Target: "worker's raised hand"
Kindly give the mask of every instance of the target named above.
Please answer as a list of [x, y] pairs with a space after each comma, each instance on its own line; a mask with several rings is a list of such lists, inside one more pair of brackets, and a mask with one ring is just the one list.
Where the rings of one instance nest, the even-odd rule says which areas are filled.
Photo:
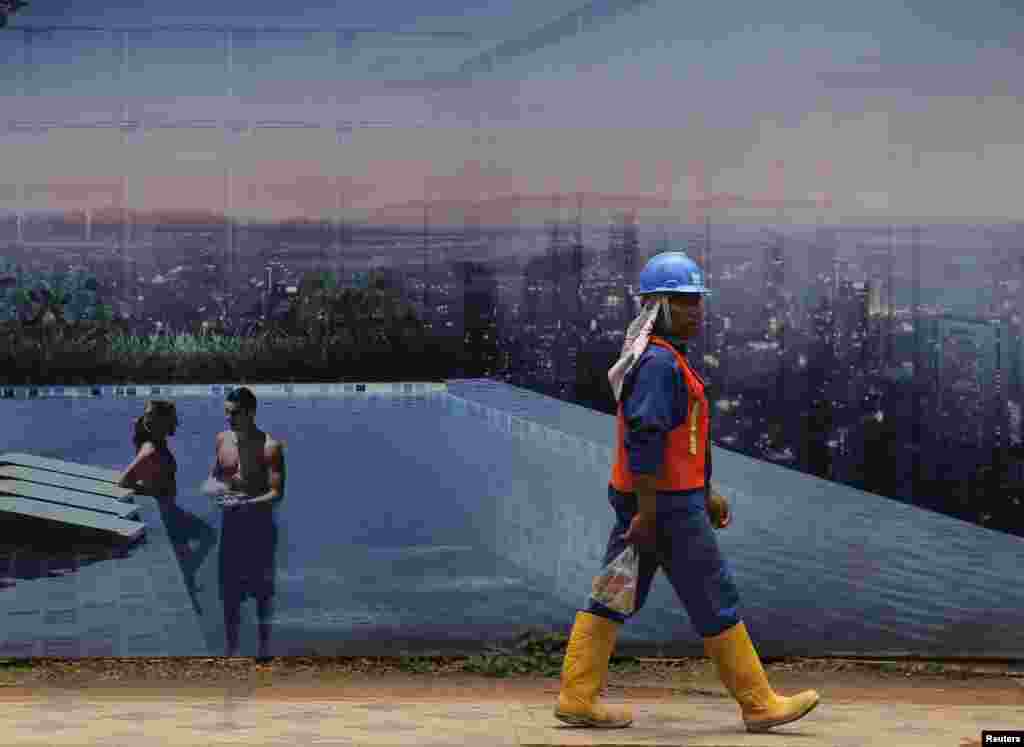
[[625, 542], [647, 550], [655, 549], [657, 541], [655, 514], [637, 513], [633, 518], [626, 532], [622, 537]]

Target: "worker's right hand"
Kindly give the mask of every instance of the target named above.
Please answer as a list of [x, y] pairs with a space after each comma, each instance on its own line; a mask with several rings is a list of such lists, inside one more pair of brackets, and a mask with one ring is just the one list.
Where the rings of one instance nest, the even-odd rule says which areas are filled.
[[732, 516], [729, 504], [726, 498], [713, 489], [710, 489], [706, 499], [706, 507], [710, 522], [715, 529], [723, 529], [729, 526], [732, 520]]
[[632, 519], [626, 532], [622, 537], [627, 544], [632, 544], [644, 549], [655, 549], [657, 537], [656, 530], [656, 518], [654, 514], [638, 513]]

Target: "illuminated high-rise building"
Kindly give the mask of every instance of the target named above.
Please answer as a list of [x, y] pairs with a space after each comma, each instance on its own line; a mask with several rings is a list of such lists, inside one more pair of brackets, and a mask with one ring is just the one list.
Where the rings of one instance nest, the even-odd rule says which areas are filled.
[[867, 312], [870, 317], [879, 317], [889, 315], [888, 294], [884, 279], [876, 277], [869, 277], [866, 283], [868, 297]]
[[946, 430], [961, 442], [982, 448], [988, 441], [992, 426], [992, 406], [1003, 398], [1004, 360], [1002, 353], [1003, 323], [977, 318], [968, 318], [946, 315], [937, 320], [938, 354], [938, 409]]
[[780, 338], [782, 328], [786, 323], [788, 311], [785, 295], [785, 260], [782, 237], [776, 236], [769, 239], [763, 247], [764, 257], [764, 274], [762, 292], [763, 313], [765, 322], [765, 339], [771, 341]]
[[823, 297], [832, 297], [834, 266], [833, 261], [837, 255], [838, 247], [838, 239], [835, 230], [824, 228], [818, 228], [808, 254], [808, 292], [806, 301], [808, 309], [814, 309]]
[[462, 291], [462, 346], [461, 376], [475, 378], [496, 375], [498, 364], [498, 333], [497, 316], [498, 310], [497, 283], [493, 269], [482, 263], [474, 262], [459, 262], [453, 267]]
[[625, 328], [633, 318], [636, 310], [634, 298], [635, 287], [640, 269], [638, 265], [639, 246], [636, 214], [633, 212], [620, 215], [619, 223], [610, 225], [609, 250], [612, 273], [618, 277], [619, 287], [618, 291], [619, 301], [618, 305], [619, 323]]

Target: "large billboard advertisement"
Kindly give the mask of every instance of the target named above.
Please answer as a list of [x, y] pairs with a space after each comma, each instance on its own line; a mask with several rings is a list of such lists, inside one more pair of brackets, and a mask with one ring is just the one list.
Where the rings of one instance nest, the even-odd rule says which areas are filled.
[[[739, 609], [763, 655], [1024, 656], [1024, 595], [1017, 580], [1024, 561], [1024, 363], [1019, 207], [1005, 186], [1019, 172], [1020, 147], [961, 141], [981, 121], [995, 144], [1016, 136], [1020, 102], [992, 99], [992, 116], [978, 117], [977, 92], [878, 102], [885, 71], [907, 88], [925, 85], [913, 65], [824, 59], [818, 42], [797, 63], [783, 55], [766, 66], [739, 64], [750, 37], [716, 45], [718, 69], [651, 52], [640, 64], [607, 57], [607, 49], [672, 25], [672, 3], [645, 10], [530, 21], [473, 35], [217, 26], [13, 34], [0, 111], [13, 111], [0, 136], [0, 307], [0, 656], [272, 656], [477, 652], [534, 629], [567, 630], [588, 599], [619, 520], [608, 494], [618, 442], [617, 406], [607, 375], [639, 310], [644, 266], [661, 251], [685, 251], [713, 292], [683, 354], [706, 390], [712, 485], [730, 504], [732, 524], [646, 560], [663, 564], [643, 609], [621, 629], [622, 651], [702, 654], [701, 625], [687, 612], [685, 570], [717, 547], [736, 584]], [[765, 92], [789, 79], [783, 117], [767, 117]], [[948, 152], [908, 145], [902, 134], [929, 130]], [[1008, 67], [988, 49], [971, 75]], [[232, 395], [244, 385], [255, 394], [255, 406]], [[768, 46], [797, 49], [784, 34]]]

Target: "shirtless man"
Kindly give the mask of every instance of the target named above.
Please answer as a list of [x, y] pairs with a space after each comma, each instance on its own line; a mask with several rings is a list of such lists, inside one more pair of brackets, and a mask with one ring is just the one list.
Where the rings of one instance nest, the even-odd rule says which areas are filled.
[[268, 654], [271, 608], [276, 570], [277, 531], [272, 509], [283, 498], [285, 477], [283, 445], [255, 425], [256, 396], [245, 387], [233, 391], [226, 397], [225, 408], [229, 430], [217, 434], [215, 457], [210, 478], [223, 484], [227, 489], [217, 500], [224, 510], [219, 557], [221, 597], [223, 601], [227, 656], [237, 656], [241, 605], [247, 596], [254, 596], [258, 604], [260, 657], [265, 658]]
[[283, 445], [269, 434], [259, 429], [255, 424], [256, 398], [249, 388], [243, 387], [229, 393], [224, 404], [229, 430], [219, 433], [216, 438], [215, 462], [211, 471], [211, 477], [227, 485], [230, 491], [218, 502], [226, 508], [275, 503], [283, 497], [285, 475]]

